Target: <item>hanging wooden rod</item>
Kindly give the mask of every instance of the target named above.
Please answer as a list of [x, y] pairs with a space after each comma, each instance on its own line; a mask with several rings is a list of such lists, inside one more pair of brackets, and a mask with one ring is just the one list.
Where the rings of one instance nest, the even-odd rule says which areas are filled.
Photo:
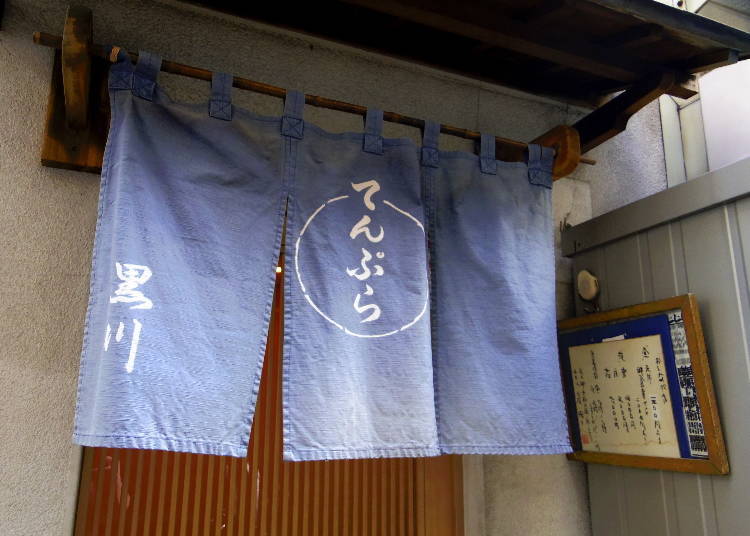
[[[531, 142], [555, 148], [556, 155], [553, 173], [556, 179], [569, 175], [580, 162], [591, 165], [597, 162], [580, 156], [580, 143], [577, 131], [569, 126], [559, 125]], [[305, 94], [305, 104], [365, 116], [367, 111], [366, 107], [314, 95]], [[509, 161], [524, 161], [525, 155], [526, 143], [497, 136], [497, 159]], [[187, 65], [172, 61], [164, 60], [161, 65], [161, 71], [207, 81], [211, 81], [212, 71]], [[232, 85], [237, 88], [280, 98], [286, 97], [286, 90], [279, 87], [235, 76]], [[63, 49], [63, 37], [43, 32], [34, 32], [33, 39], [36, 44], [57, 49]], [[391, 112], [384, 112], [384, 120], [421, 129], [424, 127], [424, 120]], [[440, 129], [441, 133], [472, 140], [480, 140], [481, 133], [448, 125], [441, 125]], [[87, 47], [91, 56], [102, 58], [109, 62], [114, 62], [117, 56], [112, 54], [113, 47], [91, 43]], [[137, 60], [137, 53], [128, 52], [133, 61]]]

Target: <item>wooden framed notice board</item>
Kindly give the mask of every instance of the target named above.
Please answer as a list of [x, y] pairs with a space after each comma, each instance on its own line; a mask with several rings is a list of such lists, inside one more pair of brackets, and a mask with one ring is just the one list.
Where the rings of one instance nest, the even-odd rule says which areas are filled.
[[696, 299], [690, 294], [560, 321], [557, 325], [564, 387], [570, 422], [570, 430], [575, 451], [568, 458], [586, 462], [709, 474], [728, 474], [729, 468], [711, 378]]

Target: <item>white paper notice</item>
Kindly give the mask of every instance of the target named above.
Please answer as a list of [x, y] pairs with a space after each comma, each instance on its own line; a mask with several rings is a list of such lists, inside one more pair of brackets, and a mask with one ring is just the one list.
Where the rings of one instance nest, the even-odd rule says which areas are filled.
[[582, 449], [586, 451], [594, 451], [664, 457], [680, 457], [666, 370], [660, 336], [651, 336], [570, 347], [569, 351]]

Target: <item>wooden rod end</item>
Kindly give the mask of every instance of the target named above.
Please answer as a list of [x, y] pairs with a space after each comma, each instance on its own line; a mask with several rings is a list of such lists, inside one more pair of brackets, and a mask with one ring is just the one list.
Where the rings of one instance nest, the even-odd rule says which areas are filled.
[[553, 147], [556, 152], [553, 170], [553, 176], [555, 180], [570, 175], [576, 168], [581, 160], [581, 150], [580, 137], [578, 131], [573, 127], [566, 125], [559, 125], [533, 140], [533, 142], [547, 147]]

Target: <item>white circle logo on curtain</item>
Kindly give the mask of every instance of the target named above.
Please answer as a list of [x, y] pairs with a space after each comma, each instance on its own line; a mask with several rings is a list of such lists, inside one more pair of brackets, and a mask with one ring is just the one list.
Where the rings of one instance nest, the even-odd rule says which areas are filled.
[[351, 183], [354, 194], [344, 195], [327, 200], [307, 218], [296, 240], [294, 258], [296, 277], [307, 302], [321, 317], [348, 335], [365, 338], [387, 337], [409, 329], [425, 315], [428, 305], [427, 281], [424, 254], [425, 229], [419, 219], [388, 200], [376, 201], [373, 197], [382, 189], [376, 180]]

